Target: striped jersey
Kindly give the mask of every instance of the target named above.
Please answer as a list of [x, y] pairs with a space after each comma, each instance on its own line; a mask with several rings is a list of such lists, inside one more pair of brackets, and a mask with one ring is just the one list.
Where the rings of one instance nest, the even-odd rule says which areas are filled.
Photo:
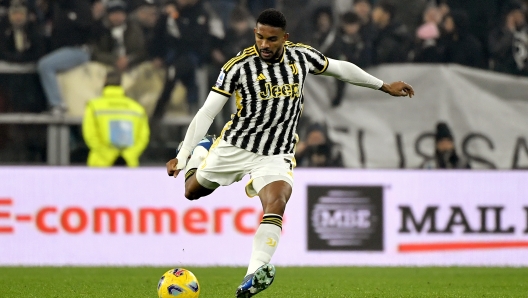
[[309, 73], [314, 74], [322, 74], [328, 66], [328, 59], [321, 53], [308, 45], [285, 42], [282, 56], [277, 62], [271, 63], [263, 61], [259, 56], [256, 46], [249, 47], [230, 60], [223, 66], [216, 83], [212, 90], [228, 97], [235, 93], [237, 111], [225, 126], [220, 137], [234, 146], [262, 155], [292, 154], [297, 140], [296, 128], [303, 109], [303, 88], [306, 77]]

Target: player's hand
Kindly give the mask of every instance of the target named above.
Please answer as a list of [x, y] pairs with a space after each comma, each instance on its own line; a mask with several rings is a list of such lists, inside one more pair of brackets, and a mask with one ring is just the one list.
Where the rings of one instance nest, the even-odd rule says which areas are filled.
[[399, 82], [394, 82], [390, 84], [384, 83], [383, 86], [379, 89], [393, 96], [403, 97], [404, 96], [409, 96], [411, 99], [414, 95], [414, 91], [411, 85], [408, 84], [402, 81], [397, 81]]
[[178, 170], [177, 168], [178, 160], [175, 158], [170, 160], [166, 163], [166, 167], [168, 175], [173, 177], [176, 178], [181, 170]]

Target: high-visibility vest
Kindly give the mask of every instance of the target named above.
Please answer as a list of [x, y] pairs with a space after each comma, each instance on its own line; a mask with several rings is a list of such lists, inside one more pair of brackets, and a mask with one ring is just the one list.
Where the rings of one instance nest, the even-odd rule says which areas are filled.
[[82, 126], [84, 139], [90, 150], [87, 162], [88, 166], [101, 167], [105, 167], [112, 166], [120, 155], [126, 162], [129, 167], [137, 167], [139, 164], [139, 157], [147, 146], [149, 141], [150, 131], [148, 121], [148, 116], [142, 106], [134, 100], [125, 96], [123, 88], [119, 86], [106, 86], [103, 91], [103, 96], [89, 101], [86, 107]]

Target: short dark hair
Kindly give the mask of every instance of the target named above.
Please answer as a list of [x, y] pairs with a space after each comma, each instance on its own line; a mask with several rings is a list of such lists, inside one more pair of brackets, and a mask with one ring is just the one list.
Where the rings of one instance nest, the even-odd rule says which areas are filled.
[[445, 122], [440, 122], [438, 123], [437, 124], [435, 137], [435, 141], [437, 142], [444, 139], [448, 139], [453, 141], [453, 136], [449, 127]]
[[280, 28], [284, 30], [285, 30], [287, 24], [285, 16], [279, 11], [275, 9], [272, 8], [264, 10], [257, 19], [257, 23], [259, 23], [263, 25], [267, 25], [273, 27]]
[[361, 19], [360, 18], [356, 13], [352, 12], [346, 12], [342, 17], [342, 23], [345, 24], [352, 24], [361, 23]]
[[356, 0], [353, 2], [353, 6], [354, 5], [361, 3], [366, 3], [370, 6], [372, 6], [372, 3], [368, 0]]
[[105, 87], [108, 86], [120, 86], [121, 84], [121, 73], [120, 73], [116, 71], [109, 71], [106, 76], [105, 83]]
[[389, 14], [391, 20], [393, 19], [396, 13], [396, 7], [392, 2], [388, 1], [382, 1], [377, 4], [377, 7], [381, 8], [382, 10], [388, 14]]

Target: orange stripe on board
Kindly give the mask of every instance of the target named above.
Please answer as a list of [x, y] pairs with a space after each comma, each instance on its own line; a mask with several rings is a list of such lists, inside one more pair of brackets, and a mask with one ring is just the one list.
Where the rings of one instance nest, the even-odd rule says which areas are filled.
[[528, 248], [528, 241], [515, 241], [511, 242], [457, 242], [435, 243], [415, 243], [401, 244], [397, 247], [399, 252], [428, 252], [441, 251], [464, 250], [493, 249], [520, 248]]
[[31, 215], [16, 215], [15, 218], [18, 221], [31, 221], [32, 218]]
[[0, 205], [11, 205], [12, 203], [12, 199], [8, 198], [0, 198]]

